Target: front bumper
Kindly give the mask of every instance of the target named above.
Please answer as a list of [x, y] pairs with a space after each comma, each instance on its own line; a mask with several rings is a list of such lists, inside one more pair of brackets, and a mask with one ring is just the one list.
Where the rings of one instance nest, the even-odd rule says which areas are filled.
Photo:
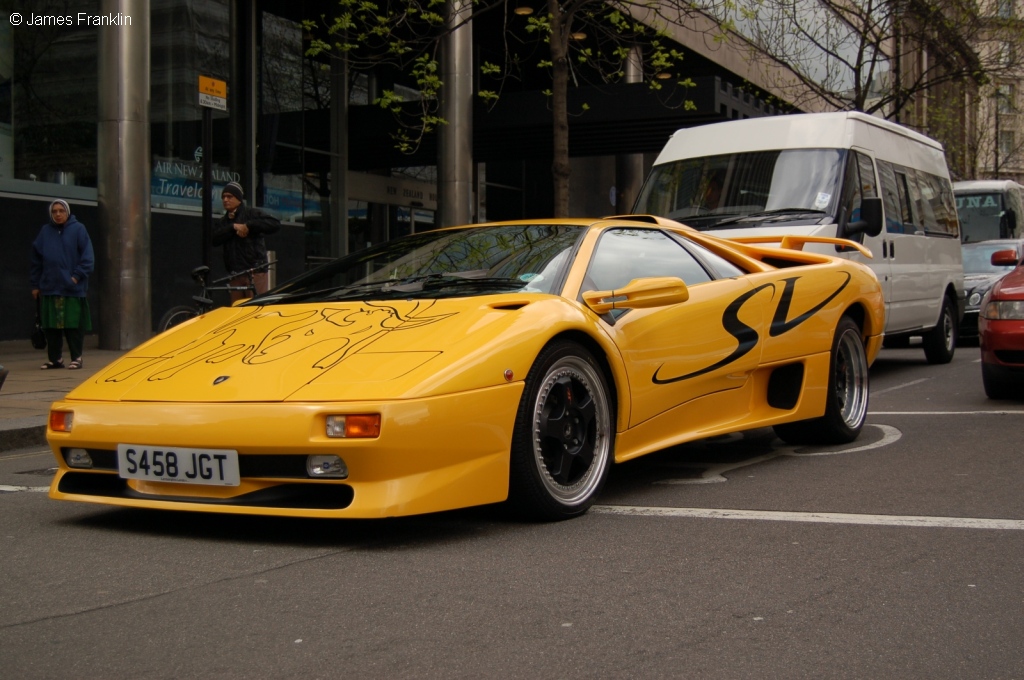
[[[68, 401], [54, 403], [53, 409], [74, 411], [72, 433], [48, 431], [46, 436], [60, 466], [50, 489], [50, 498], [121, 506], [262, 515], [368, 518], [411, 515], [498, 502], [507, 499], [510, 449], [514, 421], [523, 387], [522, 382], [434, 398], [374, 403], [306, 403], [250, 404], [88, 402]], [[238, 487], [209, 486], [121, 479], [117, 473], [115, 452], [119, 442], [169, 447], [222, 448], [238, 450], [242, 480]], [[381, 413], [381, 435], [373, 439], [334, 439], [325, 436], [325, 422], [328, 414]], [[347, 479], [311, 479], [303, 475], [306, 457], [313, 454], [338, 454], [349, 468]], [[70, 469], [62, 451], [79, 447], [95, 453], [93, 470]]]

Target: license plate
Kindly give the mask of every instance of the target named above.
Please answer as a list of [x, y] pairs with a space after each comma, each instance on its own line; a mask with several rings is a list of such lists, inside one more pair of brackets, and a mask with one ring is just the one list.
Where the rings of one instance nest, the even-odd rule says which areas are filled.
[[191, 484], [227, 486], [239, 486], [240, 480], [237, 450], [178, 448], [125, 444], [118, 444], [118, 470], [120, 478], [153, 481], [173, 482]]

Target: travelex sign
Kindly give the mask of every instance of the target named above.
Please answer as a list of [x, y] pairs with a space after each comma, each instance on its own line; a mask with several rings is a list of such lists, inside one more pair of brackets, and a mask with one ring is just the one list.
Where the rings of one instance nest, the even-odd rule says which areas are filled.
[[[177, 159], [162, 159], [158, 158], [154, 164], [151, 176], [151, 193], [154, 206], [167, 207], [171, 205], [201, 208], [203, 171], [201, 163], [185, 161]], [[239, 173], [215, 166], [212, 169], [212, 180], [214, 184], [214, 195], [224, 185], [232, 181], [239, 182], [241, 178]]]

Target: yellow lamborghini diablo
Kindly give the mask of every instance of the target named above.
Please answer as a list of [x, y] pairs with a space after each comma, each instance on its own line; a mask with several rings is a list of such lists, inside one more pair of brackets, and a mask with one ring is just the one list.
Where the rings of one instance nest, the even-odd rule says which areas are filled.
[[868, 368], [880, 348], [884, 309], [879, 283], [868, 266], [803, 248], [810, 241], [865, 250], [850, 241], [792, 236], [775, 245], [745, 244], [716, 238], [659, 218], [607, 218], [592, 220], [544, 220], [483, 224], [414, 234], [338, 259], [240, 305], [218, 309], [158, 335], [98, 373], [52, 407], [47, 437], [60, 467], [50, 489], [51, 498], [125, 506], [236, 513], [364, 518], [409, 515], [505, 501], [529, 517], [558, 520], [584, 514], [600, 492], [612, 464], [693, 439], [769, 425], [790, 442], [848, 442], [857, 437], [867, 414]]

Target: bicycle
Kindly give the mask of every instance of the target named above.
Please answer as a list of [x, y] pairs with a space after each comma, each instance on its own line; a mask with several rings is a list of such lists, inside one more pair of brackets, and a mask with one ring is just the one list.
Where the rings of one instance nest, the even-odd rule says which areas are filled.
[[[207, 280], [211, 269], [204, 265], [194, 268], [191, 273], [192, 278], [202, 289], [201, 294], [192, 296], [195, 305], [177, 305], [169, 309], [161, 318], [157, 326], [157, 332], [163, 332], [183, 322], [206, 313], [219, 306], [214, 301], [209, 295], [214, 291], [247, 291], [255, 295], [256, 291], [254, 275], [260, 272], [266, 271], [277, 262], [273, 261], [239, 272], [235, 272], [221, 278], [211, 281]], [[244, 286], [230, 285], [230, 281], [241, 276], [247, 276], [249, 282]]]

